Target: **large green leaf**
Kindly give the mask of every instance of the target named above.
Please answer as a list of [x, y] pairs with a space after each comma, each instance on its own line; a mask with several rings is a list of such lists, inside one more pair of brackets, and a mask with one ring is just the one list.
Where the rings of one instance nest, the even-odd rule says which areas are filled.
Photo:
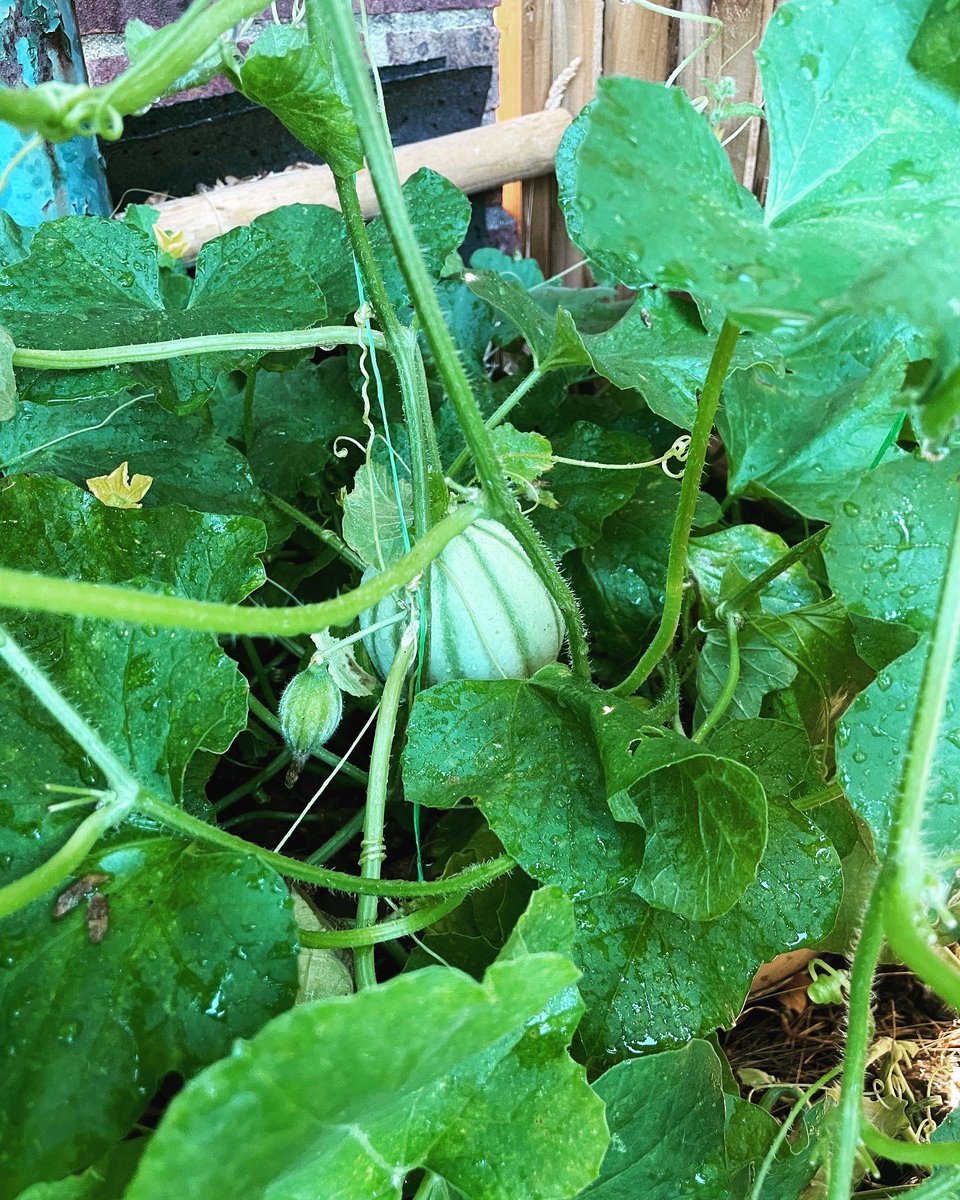
[[[327, 321], [340, 323], [359, 306], [356, 271], [352, 248], [341, 214], [321, 205], [289, 205], [262, 215], [252, 225], [266, 231], [283, 244], [293, 262], [310, 275], [327, 300]], [[404, 199], [429, 272], [438, 278], [449, 255], [458, 249], [467, 233], [471, 212], [469, 200], [442, 175], [422, 167], [403, 184]], [[383, 275], [386, 292], [396, 307], [410, 304], [409, 292], [382, 217], [377, 217], [368, 224], [369, 238]]]
[[[609, 330], [597, 335], [582, 337], [594, 369], [617, 386], [641, 392], [652, 411], [681, 428], [691, 429], [695, 419], [699, 393], [703, 386], [716, 341], [716, 333], [705, 329], [692, 306], [672, 298], [658, 290], [643, 292], [624, 318]], [[736, 379], [740, 371], [761, 363], [777, 368], [781, 357], [776, 345], [766, 337], [745, 335], [738, 339], [730, 366], [731, 379]]]
[[457, 683], [438, 686], [419, 695], [412, 714], [403, 764], [407, 798], [446, 808], [473, 795], [505, 848], [536, 879], [560, 886], [575, 899], [578, 919], [577, 959], [585, 972], [580, 986], [588, 1005], [581, 1034], [589, 1058], [607, 1062], [657, 1042], [679, 1042], [734, 1019], [757, 966], [780, 951], [810, 942], [828, 933], [836, 916], [840, 887], [838, 857], [827, 839], [804, 817], [782, 804], [771, 805], [768, 847], [756, 877], [734, 907], [714, 921], [693, 921], [651, 907], [631, 890], [644, 862], [645, 840], [638, 827], [614, 821], [606, 800], [612, 781], [622, 780], [644, 719], [641, 711], [605, 692], [569, 682], [562, 672], [547, 670], [530, 682]]
[[[530, 347], [540, 371], [588, 365], [618, 387], [640, 391], [652, 410], [683, 429], [691, 427], [695, 419], [698, 393], [705, 380], [717, 336], [705, 329], [694, 307], [657, 290], [644, 291], [619, 321], [597, 334], [578, 329], [573, 315], [560, 303], [548, 314], [537, 297], [526, 291], [520, 281], [501, 274], [485, 273], [470, 277], [470, 290], [508, 318], [508, 329], [518, 328]], [[763, 362], [777, 364], [782, 356], [769, 339], [744, 335], [737, 344], [730, 370], [735, 371]], [[568, 304], [573, 305], [576, 292], [570, 292]]]
[[299, 141], [326, 161], [336, 175], [349, 177], [363, 166], [363, 153], [359, 132], [351, 111], [339, 94], [330, 69], [319, 46], [304, 28], [291, 25], [269, 25], [256, 40], [242, 63], [230, 74], [241, 92], [257, 103], [271, 110]]
[[679, 1196], [694, 1195], [701, 1200], [731, 1200], [732, 1190], [727, 1165], [724, 1135], [725, 1111], [721, 1064], [712, 1045], [696, 1039], [681, 1049], [660, 1052], [614, 1066], [598, 1079], [593, 1088], [605, 1102], [612, 1143], [604, 1159], [599, 1179], [582, 1194], [597, 1200], [675, 1200]]
[[103, 942], [92, 945], [81, 907], [56, 924], [51, 920], [52, 896], [37, 902], [4, 923], [0, 1001], [5, 1017], [4, 1103], [0, 1117], [0, 1180], [5, 1196], [37, 1179], [54, 1179], [91, 1163], [113, 1142], [128, 1132], [165, 1076], [172, 1072], [186, 1075], [229, 1052], [233, 1039], [250, 1036], [273, 1014], [289, 1005], [297, 989], [296, 930], [284, 881], [251, 858], [201, 850], [172, 838], [135, 834], [119, 837], [86, 860], [80, 873], [96, 872], [108, 877], [99, 890], [109, 898], [109, 924]]
[[[58, 923], [51, 920], [52, 892], [4, 922], [3, 943], [7, 969], [0, 973], [0, 1007], [14, 1018], [7, 1064], [3, 1173], [18, 1186], [85, 1167], [128, 1130], [168, 1071], [189, 1072], [226, 1052], [234, 1036], [246, 1036], [291, 999], [296, 987], [295, 928], [281, 879], [233, 855], [201, 853], [181, 841], [124, 828], [87, 859], [76, 874], [102, 874], [98, 889], [109, 897], [110, 920], [103, 942], [91, 943], [80, 907]], [[198, 749], [223, 753], [246, 723], [247, 685], [213, 636], [49, 615], [8, 615], [14, 634], [141, 781], [168, 799], [181, 799], [187, 767]], [[16, 476], [0, 492], [0, 518], [6, 535], [0, 554], [2, 564], [97, 582], [134, 583], [201, 599], [238, 602], [262, 582], [263, 527], [254, 520], [197, 514], [179, 506], [139, 511], [108, 508], [68, 483], [49, 477]], [[8, 679], [0, 709], [0, 877], [5, 882], [36, 866], [61, 845], [78, 821], [76, 810], [48, 814], [45, 786], [102, 787], [98, 769], [23, 687]], [[75, 1102], [93, 1082], [97, 1104]], [[106, 996], [110, 1004], [91, 1004], [91, 996]]]
[[[960, 204], [960, 138], [953, 97], [921, 76], [906, 60], [928, 0], [878, 4], [873, 0], [845, 0], [837, 4], [786, 4], [772, 16], [758, 58], [763, 79], [771, 144], [770, 183], [765, 211], [738, 183], [711, 126], [680, 90], [620, 77], [600, 81], [597, 101], [578, 119], [560, 156], [561, 195], [571, 235], [583, 251], [622, 282], [635, 285], [653, 281], [717, 303], [742, 323], [761, 328], [805, 320], [853, 285], [884, 257], [908, 248], [957, 215]], [[897, 96], [896, 121], [891, 120], [889, 96]]]
[[[924, 638], [915, 648], [880, 671], [873, 683], [858, 695], [842, 719], [836, 736], [838, 777], [855, 810], [869, 826], [878, 855], [885, 853], [915, 712], [923, 668], [929, 651], [929, 640]], [[955, 666], [927, 793], [922, 833], [924, 848], [933, 859], [955, 854], [960, 837], [960, 800], [957, 782], [960, 768], [960, 678]], [[951, 865], [943, 869], [951, 878], [956, 868]]]
[[913, 248], [889, 258], [873, 275], [858, 283], [848, 300], [858, 311], [904, 314], [924, 336], [929, 364], [925, 374], [911, 381], [911, 419], [925, 451], [936, 457], [947, 452], [951, 436], [960, 421], [960, 274], [954, 250], [960, 237], [960, 221], [935, 232]]
[[844, 503], [822, 548], [830, 579], [838, 598], [851, 613], [887, 623], [901, 623], [922, 634], [932, 628], [946, 563], [947, 548], [960, 495], [955, 462], [950, 458], [935, 464], [913, 456], [903, 456], [870, 472]]
[[[70, 217], [43, 225], [31, 243], [29, 255], [0, 273], [0, 323], [8, 329], [18, 346], [65, 350], [141, 343], [221, 333], [291, 330], [314, 326], [325, 314], [325, 301], [311, 277], [293, 263], [283, 245], [262, 230], [240, 227], [206, 244], [198, 257], [192, 289], [184, 307], [170, 305], [163, 291], [157, 242], [133, 226], [103, 218]], [[44, 400], [61, 396], [112, 395], [130, 385], [154, 394], [164, 406], [179, 412], [199, 406], [211, 392], [221, 372], [251, 366], [263, 352], [238, 351], [76, 372], [25, 373], [22, 391], [29, 398]]]
[[740, 763], [718, 757], [673, 731], [660, 731], [643, 739], [635, 749], [628, 749], [629, 765], [623, 760], [619, 789], [607, 798], [616, 819], [639, 824], [647, 832], [643, 862], [633, 889], [651, 905], [696, 920], [712, 919], [731, 909], [755, 877], [767, 840], [767, 805], [763, 789], [755, 775]]
[[195, 511], [256, 516], [265, 521], [275, 520], [275, 513], [262, 495], [242, 454], [217, 435], [206, 417], [199, 413], [177, 416], [142, 398], [117, 412], [117, 408], [131, 398], [122, 395], [52, 406], [23, 402], [14, 420], [0, 427], [0, 460], [8, 473], [53, 474], [82, 486], [88, 478], [107, 474], [127, 460], [131, 471], [152, 476], [153, 482], [142, 503], [145, 508], [179, 503]]
[[[463, 681], [436, 686], [418, 696], [411, 718], [403, 761], [406, 798], [434, 807], [452, 808], [466, 796], [474, 797], [506, 850], [535, 879], [560, 886], [570, 895], [590, 894], [633, 881], [642, 860], [644, 836], [633, 825], [618, 825], [609, 809], [598, 746], [588, 716], [582, 716], [569, 707], [576, 699], [563, 688], [564, 673], [542, 674], [536, 681]], [[597, 689], [591, 689], [585, 702], [602, 709], [610, 699], [607, 717], [621, 735], [630, 706]], [[638, 714], [634, 732], [638, 735], [641, 724]]]
[[[776, 719], [757, 718], [726, 723], [711, 733], [706, 745], [715, 753], [749, 766], [759, 779], [768, 797], [780, 800], [797, 800], [824, 789], [826, 766], [818, 761], [807, 731], [800, 726]], [[826, 804], [820, 804], [810, 811], [810, 817], [829, 837], [842, 859], [853, 853], [859, 838], [858, 825], [845, 798]]]
[[[466, 1195], [480, 1197], [504, 1195], [564, 1197], [576, 1195], [586, 1178], [595, 1176], [607, 1140], [602, 1108], [595, 1095], [586, 1096], [582, 1069], [564, 1053], [582, 1015], [583, 1003], [575, 986], [571, 986], [552, 1000], [536, 1024], [530, 1022], [525, 1036], [499, 1064], [432, 1151], [431, 1166]], [[544, 888], [535, 892], [499, 957], [503, 963], [557, 951], [572, 957], [576, 930], [572, 903], [557, 888]], [[498, 1130], [495, 1153], [478, 1155], [478, 1149], [486, 1144], [492, 1130]], [[548, 1122], [543, 1122], [545, 1096], [551, 1099]], [[539, 1164], [550, 1164], [542, 1179], [536, 1179]], [[500, 1182], [517, 1178], [519, 1186]]]
[[838, 910], [842, 885], [838, 857], [828, 838], [803, 815], [782, 803], [770, 802], [768, 846], [756, 878], [733, 909], [714, 921], [696, 922], [649, 907], [627, 888], [577, 900], [578, 935], [576, 953], [584, 974], [580, 987], [588, 1008], [580, 1032], [588, 1060], [601, 1064], [639, 1053], [657, 1044], [676, 1045], [735, 1021], [758, 966], [786, 950], [816, 943], [832, 930]]
[[[223, 753], [246, 723], [247, 686], [212, 635], [42, 614], [17, 614], [5, 622], [142, 783], [166, 797], [180, 799], [185, 768], [198, 748]], [[227, 518], [195, 513], [177, 506], [141, 511], [110, 508], [66, 482], [48, 476], [16, 476], [0, 491], [0, 520], [6, 533], [0, 548], [0, 564], [49, 575], [107, 583], [134, 583], [199, 599], [238, 602], [264, 581], [258, 555], [264, 545], [263, 525], [246, 517]], [[5, 706], [4, 754], [17, 754], [18, 781], [0, 781], [0, 795], [5, 799], [31, 777], [35, 786], [20, 800], [36, 803], [36, 789], [48, 782], [84, 784], [81, 753], [61, 733], [55, 738], [65, 748], [55, 761], [29, 731], [50, 726], [33, 705], [19, 699]]]
[[470, 1198], [569, 1198], [595, 1177], [608, 1140], [600, 1103], [566, 1054], [571, 986], [578, 974], [568, 958], [542, 947], [570, 941], [562, 898], [552, 895], [535, 902], [529, 924], [547, 923], [546, 933], [526, 926], [480, 984], [454, 970], [431, 967], [355, 995], [304, 1005], [282, 1016], [186, 1087], [170, 1105], [127, 1195], [129, 1200], [159, 1200], [180, 1195], [185, 1178], [196, 1200], [229, 1194], [285, 1200], [308, 1195], [336, 1196], [341, 1200], [400, 1197], [405, 1177], [420, 1166], [436, 1170]]
[[839, 511], [840, 506], [878, 456], [897, 417], [893, 403], [903, 381], [907, 355], [894, 322], [841, 318], [790, 347], [785, 355], [790, 373], [779, 378], [766, 366], [731, 376], [725, 385], [724, 404], [718, 422], [730, 464], [729, 491], [734, 495], [769, 496], [786, 502], [807, 517], [830, 522]]

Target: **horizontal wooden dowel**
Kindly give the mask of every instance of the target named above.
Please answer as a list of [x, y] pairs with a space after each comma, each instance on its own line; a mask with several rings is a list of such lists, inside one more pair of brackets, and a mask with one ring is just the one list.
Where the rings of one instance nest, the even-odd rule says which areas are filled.
[[[396, 151], [397, 166], [403, 181], [424, 166], [437, 170], [467, 194], [490, 190], [509, 182], [551, 174], [558, 145], [572, 117], [562, 109], [553, 109], [400, 147]], [[190, 257], [207, 241], [278, 207], [297, 203], [322, 204], [338, 208], [332, 173], [326, 166], [311, 166], [217, 188], [195, 195], [156, 204], [160, 228], [185, 235]], [[358, 188], [365, 217], [374, 216], [379, 211], [367, 171], [358, 174]]]

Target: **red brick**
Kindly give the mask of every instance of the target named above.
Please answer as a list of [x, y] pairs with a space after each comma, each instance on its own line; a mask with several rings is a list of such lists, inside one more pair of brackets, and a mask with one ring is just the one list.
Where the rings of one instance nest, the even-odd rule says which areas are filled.
[[[173, 22], [187, 9], [189, 0], [76, 0], [77, 19], [81, 34], [102, 33], [121, 33], [128, 20], [137, 18], [155, 27]], [[501, 0], [367, 0], [367, 10], [370, 15], [381, 15], [399, 12], [423, 12], [496, 7]], [[289, 18], [292, 0], [280, 0], [278, 7], [282, 18]]]

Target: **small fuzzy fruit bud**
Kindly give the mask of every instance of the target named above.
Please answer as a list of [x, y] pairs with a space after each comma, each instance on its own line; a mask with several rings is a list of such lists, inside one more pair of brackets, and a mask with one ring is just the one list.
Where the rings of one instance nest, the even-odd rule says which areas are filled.
[[278, 713], [284, 740], [294, 756], [286, 777], [288, 788], [296, 782], [307, 758], [322, 748], [335, 732], [341, 720], [343, 707], [341, 690], [332, 679], [326, 664], [312, 663], [288, 683], [281, 697]]

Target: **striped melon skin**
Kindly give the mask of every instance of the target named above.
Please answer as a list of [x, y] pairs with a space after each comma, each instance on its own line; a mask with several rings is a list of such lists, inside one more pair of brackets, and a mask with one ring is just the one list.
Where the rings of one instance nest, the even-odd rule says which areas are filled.
[[[490, 680], [528, 677], [558, 658], [565, 632], [560, 612], [514, 537], [498, 522], [482, 518], [448, 544], [431, 566], [428, 640], [424, 668], [424, 686], [459, 679]], [[396, 653], [404, 625], [402, 621], [366, 636], [364, 642], [376, 670], [385, 677]], [[393, 593], [359, 617], [363, 630], [397, 613], [410, 599], [406, 593]]]

